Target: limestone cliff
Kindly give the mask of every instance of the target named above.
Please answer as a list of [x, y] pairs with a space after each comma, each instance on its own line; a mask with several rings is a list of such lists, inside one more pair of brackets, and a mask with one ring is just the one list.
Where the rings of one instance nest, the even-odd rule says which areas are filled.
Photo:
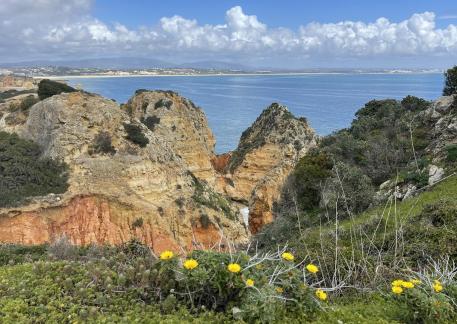
[[172, 149], [176, 154], [180, 155], [187, 165], [190, 171], [194, 173], [198, 178], [205, 180], [211, 183], [214, 181], [215, 175], [211, 160], [214, 156], [215, 139], [210, 129], [205, 115], [202, 110], [194, 105], [193, 102], [180, 96], [176, 93], [171, 91], [142, 91], [140, 90], [130, 99], [126, 106], [130, 114], [148, 126], [155, 134], [163, 139]]
[[275, 103], [262, 112], [255, 122], [242, 134], [238, 147], [232, 154], [227, 169], [229, 173], [224, 177], [224, 181], [219, 181], [219, 185], [223, 188], [224, 192], [235, 200], [244, 202], [249, 205], [249, 226], [252, 233], [256, 233], [264, 225], [273, 221], [273, 205], [279, 197], [283, 184], [299, 159], [312, 147], [316, 146], [316, 135], [304, 118], [295, 118], [285, 106]]
[[[0, 106], [1, 120], [0, 131], [14, 132], [39, 144], [44, 156], [65, 161], [69, 167], [69, 189], [65, 194], [34, 198], [29, 204], [16, 208], [0, 209], [0, 242], [35, 244], [49, 242], [64, 234], [77, 244], [117, 244], [137, 237], [158, 252], [167, 249], [181, 251], [196, 248], [224, 247], [230, 242], [236, 244], [246, 243], [250, 235], [247, 224], [246, 206], [249, 206], [249, 227], [254, 234], [264, 225], [272, 221], [274, 205], [279, 197], [283, 184], [296, 163], [316, 142], [316, 136], [305, 120], [296, 118], [282, 105], [272, 103], [242, 135], [236, 151], [217, 156], [214, 152], [215, 140], [202, 110], [188, 100], [171, 91], [150, 91], [140, 90], [124, 105], [120, 106], [115, 102], [94, 94], [78, 92], [57, 95], [41, 101], [24, 111], [13, 111], [6, 105]], [[109, 150], [105, 152], [96, 149], [99, 138], [109, 142]], [[133, 128], [145, 145], [140, 145], [131, 138], [128, 130]]]
[[[202, 112], [179, 95], [161, 92], [147, 92], [135, 95], [129, 103], [134, 108], [130, 113], [112, 101], [97, 95], [77, 92], [54, 96], [36, 104], [29, 110], [26, 122], [15, 128], [19, 135], [37, 142], [43, 148], [43, 155], [64, 160], [70, 167], [69, 189], [64, 195], [37, 198], [28, 205], [18, 208], [0, 209], [0, 242], [9, 242], [33, 244], [47, 242], [65, 233], [73, 242], [81, 244], [98, 243], [116, 244], [134, 237], [141, 239], [158, 252], [166, 248], [178, 251], [202, 246], [208, 248], [215, 245], [246, 242], [248, 233], [241, 220], [238, 210], [199, 179], [211, 178], [214, 140]], [[111, 154], [94, 153], [93, 147], [96, 137], [102, 132], [109, 135], [114, 150]], [[144, 148], [128, 140], [125, 125], [136, 125], [150, 142]], [[161, 118], [153, 127], [148, 123], [147, 116]], [[168, 100], [173, 103], [167, 108], [155, 103]]]

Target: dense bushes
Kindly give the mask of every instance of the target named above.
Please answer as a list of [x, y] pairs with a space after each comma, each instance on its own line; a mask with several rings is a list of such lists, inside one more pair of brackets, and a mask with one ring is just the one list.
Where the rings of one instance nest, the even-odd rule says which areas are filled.
[[[0, 313], [3, 319], [34, 314], [34, 320], [63, 320], [94, 321], [105, 316], [120, 316], [128, 310], [139, 306], [167, 314], [174, 313], [184, 308], [196, 315], [210, 311], [222, 312], [226, 318], [257, 322], [269, 323], [288, 318], [310, 319], [316, 315], [321, 304], [326, 302], [327, 294], [322, 291], [316, 275], [304, 268], [303, 263], [294, 260], [293, 255], [280, 251], [263, 256], [251, 256], [241, 253], [234, 254], [198, 251], [189, 254], [186, 259], [181, 260], [170, 251], [164, 251], [158, 259], [144, 246], [135, 241], [118, 247], [103, 247], [71, 248], [75, 253], [58, 253], [55, 247], [51, 256], [47, 256], [41, 261], [16, 267], [0, 268]], [[144, 318], [144, 312], [136, 313], [136, 320]], [[61, 245], [57, 248], [66, 251], [70, 248]], [[27, 306], [16, 304], [18, 300], [24, 301]]]
[[328, 155], [317, 150], [312, 150], [300, 160], [296, 166], [293, 174], [294, 180], [294, 186], [296, 190], [300, 206], [305, 209], [312, 209], [318, 206], [321, 198], [320, 191], [323, 185], [324, 180], [331, 175], [331, 170], [333, 165]]
[[127, 133], [127, 139], [141, 147], [146, 147], [149, 142], [148, 138], [144, 135], [139, 125], [131, 124], [124, 123], [123, 125], [125, 130]]
[[430, 102], [427, 101], [421, 98], [416, 97], [414, 96], [408, 95], [407, 97], [403, 98], [401, 102], [401, 106], [405, 109], [411, 111], [419, 111], [427, 109], [430, 105]]
[[349, 165], [343, 162], [337, 162], [332, 169], [332, 175], [325, 183], [321, 191], [322, 200], [321, 205], [333, 218], [337, 213], [340, 218], [347, 217], [361, 212], [368, 208], [372, 202], [375, 194], [370, 178], [362, 173], [361, 169]]
[[[419, 113], [429, 106], [429, 102], [409, 95], [400, 102], [393, 100], [372, 100], [356, 113], [356, 117], [353, 121], [350, 128], [339, 131], [323, 138], [320, 142], [317, 149], [313, 150], [301, 159], [295, 168], [293, 175], [293, 186], [297, 194], [299, 203], [304, 210], [310, 210], [318, 206], [324, 193], [328, 202], [324, 203], [325, 208], [334, 203], [336, 198], [341, 203], [342, 192], [338, 189], [337, 182], [341, 182], [347, 197], [351, 196], [350, 208], [355, 212], [359, 212], [367, 208], [373, 200], [369, 198], [380, 184], [413, 165], [416, 167], [416, 160], [422, 160], [425, 155], [424, 150], [430, 142], [430, 132], [426, 121]], [[419, 187], [423, 186], [425, 173], [416, 173], [411, 177], [404, 177], [403, 181], [408, 181]], [[340, 166], [347, 173], [337, 178], [335, 164]]]
[[443, 91], [443, 95], [448, 96], [453, 94], [457, 94], [457, 66], [452, 67], [454, 68], [449, 69], [444, 73], [445, 79], [445, 85]]
[[0, 132], [0, 207], [15, 206], [25, 201], [29, 197], [45, 195], [51, 193], [62, 193], [66, 191], [67, 187], [67, 165], [48, 158], [40, 158], [41, 151], [38, 145], [30, 141], [19, 138], [18, 135]]
[[[46, 252], [45, 247], [31, 248], [12, 246], [5, 250], [0, 244], [0, 255], [10, 260], [20, 260], [25, 263], [8, 262], [8, 266], [0, 266], [0, 315], [3, 323], [27, 322], [31, 317], [37, 322], [92, 322], [96, 323], [167, 322], [227, 323], [231, 322], [256, 323], [301, 323], [305, 322], [330, 323], [341, 321], [350, 323], [361, 322], [453, 322], [456, 318], [456, 308], [457, 288], [452, 268], [439, 274], [431, 268], [424, 268], [423, 272], [406, 274], [397, 272], [385, 285], [381, 284], [375, 288], [383, 293], [370, 292], [368, 287], [354, 295], [337, 296], [341, 291], [339, 287], [327, 288], [323, 286], [321, 273], [327, 270], [309, 262], [309, 258], [302, 261], [283, 249], [273, 253], [249, 255], [244, 253], [222, 253], [206, 251], [196, 251], [180, 259], [170, 251], [163, 251], [158, 258], [153, 256], [149, 249], [137, 241], [131, 241], [118, 247], [98, 246], [78, 247], [69, 245], [68, 241], [61, 240]], [[20, 259], [26, 252], [39, 256], [25, 261]], [[392, 287], [400, 287], [397, 293], [391, 291]]]
[[65, 92], [65, 93], [76, 92], [77, 90], [61, 82], [52, 81], [47, 79], [42, 79], [38, 85], [38, 95], [41, 101], [54, 95], [56, 95]]

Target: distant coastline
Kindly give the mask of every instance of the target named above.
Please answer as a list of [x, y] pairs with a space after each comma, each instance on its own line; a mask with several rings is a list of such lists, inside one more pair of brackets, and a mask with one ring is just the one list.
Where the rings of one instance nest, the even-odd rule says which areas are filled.
[[434, 70], [432, 71], [377, 71], [379, 72], [371, 71], [366, 71], [360, 72], [356, 71], [338, 72], [283, 72], [261, 73], [252, 72], [240, 73], [206, 73], [184, 74], [110, 74], [98, 74], [76, 75], [61, 75], [39, 76], [33, 76], [34, 79], [45, 79], [43, 78], [52, 79], [76, 79], [99, 78], [125, 78], [148, 77], [200, 77], [223, 76], [221, 77], [230, 76], [286, 76], [309, 75], [347, 75], [351, 74], [370, 75], [393, 75], [416, 74], [438, 74], [443, 72]]

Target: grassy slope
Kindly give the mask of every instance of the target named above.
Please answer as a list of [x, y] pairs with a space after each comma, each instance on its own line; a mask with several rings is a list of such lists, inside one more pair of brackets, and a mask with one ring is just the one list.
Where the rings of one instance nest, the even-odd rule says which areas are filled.
[[[454, 175], [436, 185], [430, 191], [425, 191], [414, 197], [405, 201], [398, 201], [392, 200], [383, 205], [368, 210], [359, 215], [354, 216], [352, 220], [350, 219], [340, 221], [339, 226], [339, 231], [348, 232], [351, 228], [368, 226], [369, 227], [375, 227], [381, 219], [381, 227], [383, 228], [378, 229], [377, 235], [383, 235], [385, 225], [388, 232], [395, 229], [395, 225], [399, 226], [423, 211], [425, 206], [445, 200], [453, 200], [457, 199], [457, 175]], [[332, 235], [335, 230], [335, 225], [329, 225], [331, 226], [311, 227], [303, 230], [303, 235], [308, 243], [318, 243], [320, 236]]]

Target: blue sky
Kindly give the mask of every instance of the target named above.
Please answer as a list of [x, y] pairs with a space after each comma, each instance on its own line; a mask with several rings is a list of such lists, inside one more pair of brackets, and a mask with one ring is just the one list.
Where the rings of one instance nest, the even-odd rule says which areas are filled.
[[111, 57], [144, 57], [164, 60], [174, 63], [202, 61], [219, 61], [240, 63], [247, 66], [289, 68], [332, 67], [409, 67], [442, 68], [457, 63], [457, 0], [386, 0], [382, 1], [358, 0], [309, 1], [287, 0], [238, 1], [226, 0], [163, 0], [159, 1], [133, 0], [0, 0], [0, 62], [32, 60], [52, 60]]
[[225, 11], [235, 6], [241, 6], [246, 13], [255, 15], [271, 27], [284, 27], [295, 29], [301, 25], [316, 21], [323, 23], [337, 22], [345, 20], [370, 22], [380, 17], [386, 17], [393, 21], [400, 21], [409, 18], [412, 14], [427, 11], [433, 11], [437, 16], [437, 27], [447, 26], [450, 22], [457, 23], [457, 0], [323, 0], [319, 1], [295, 0], [258, 0], [254, 1], [210, 0], [168, 0], [164, 1], [138, 0], [127, 1], [123, 0], [97, 0], [94, 7], [94, 16], [109, 22], [121, 22], [131, 28], [153, 24], [165, 16], [180, 15], [187, 18], [197, 19], [201, 24], [217, 24], [224, 20]]

